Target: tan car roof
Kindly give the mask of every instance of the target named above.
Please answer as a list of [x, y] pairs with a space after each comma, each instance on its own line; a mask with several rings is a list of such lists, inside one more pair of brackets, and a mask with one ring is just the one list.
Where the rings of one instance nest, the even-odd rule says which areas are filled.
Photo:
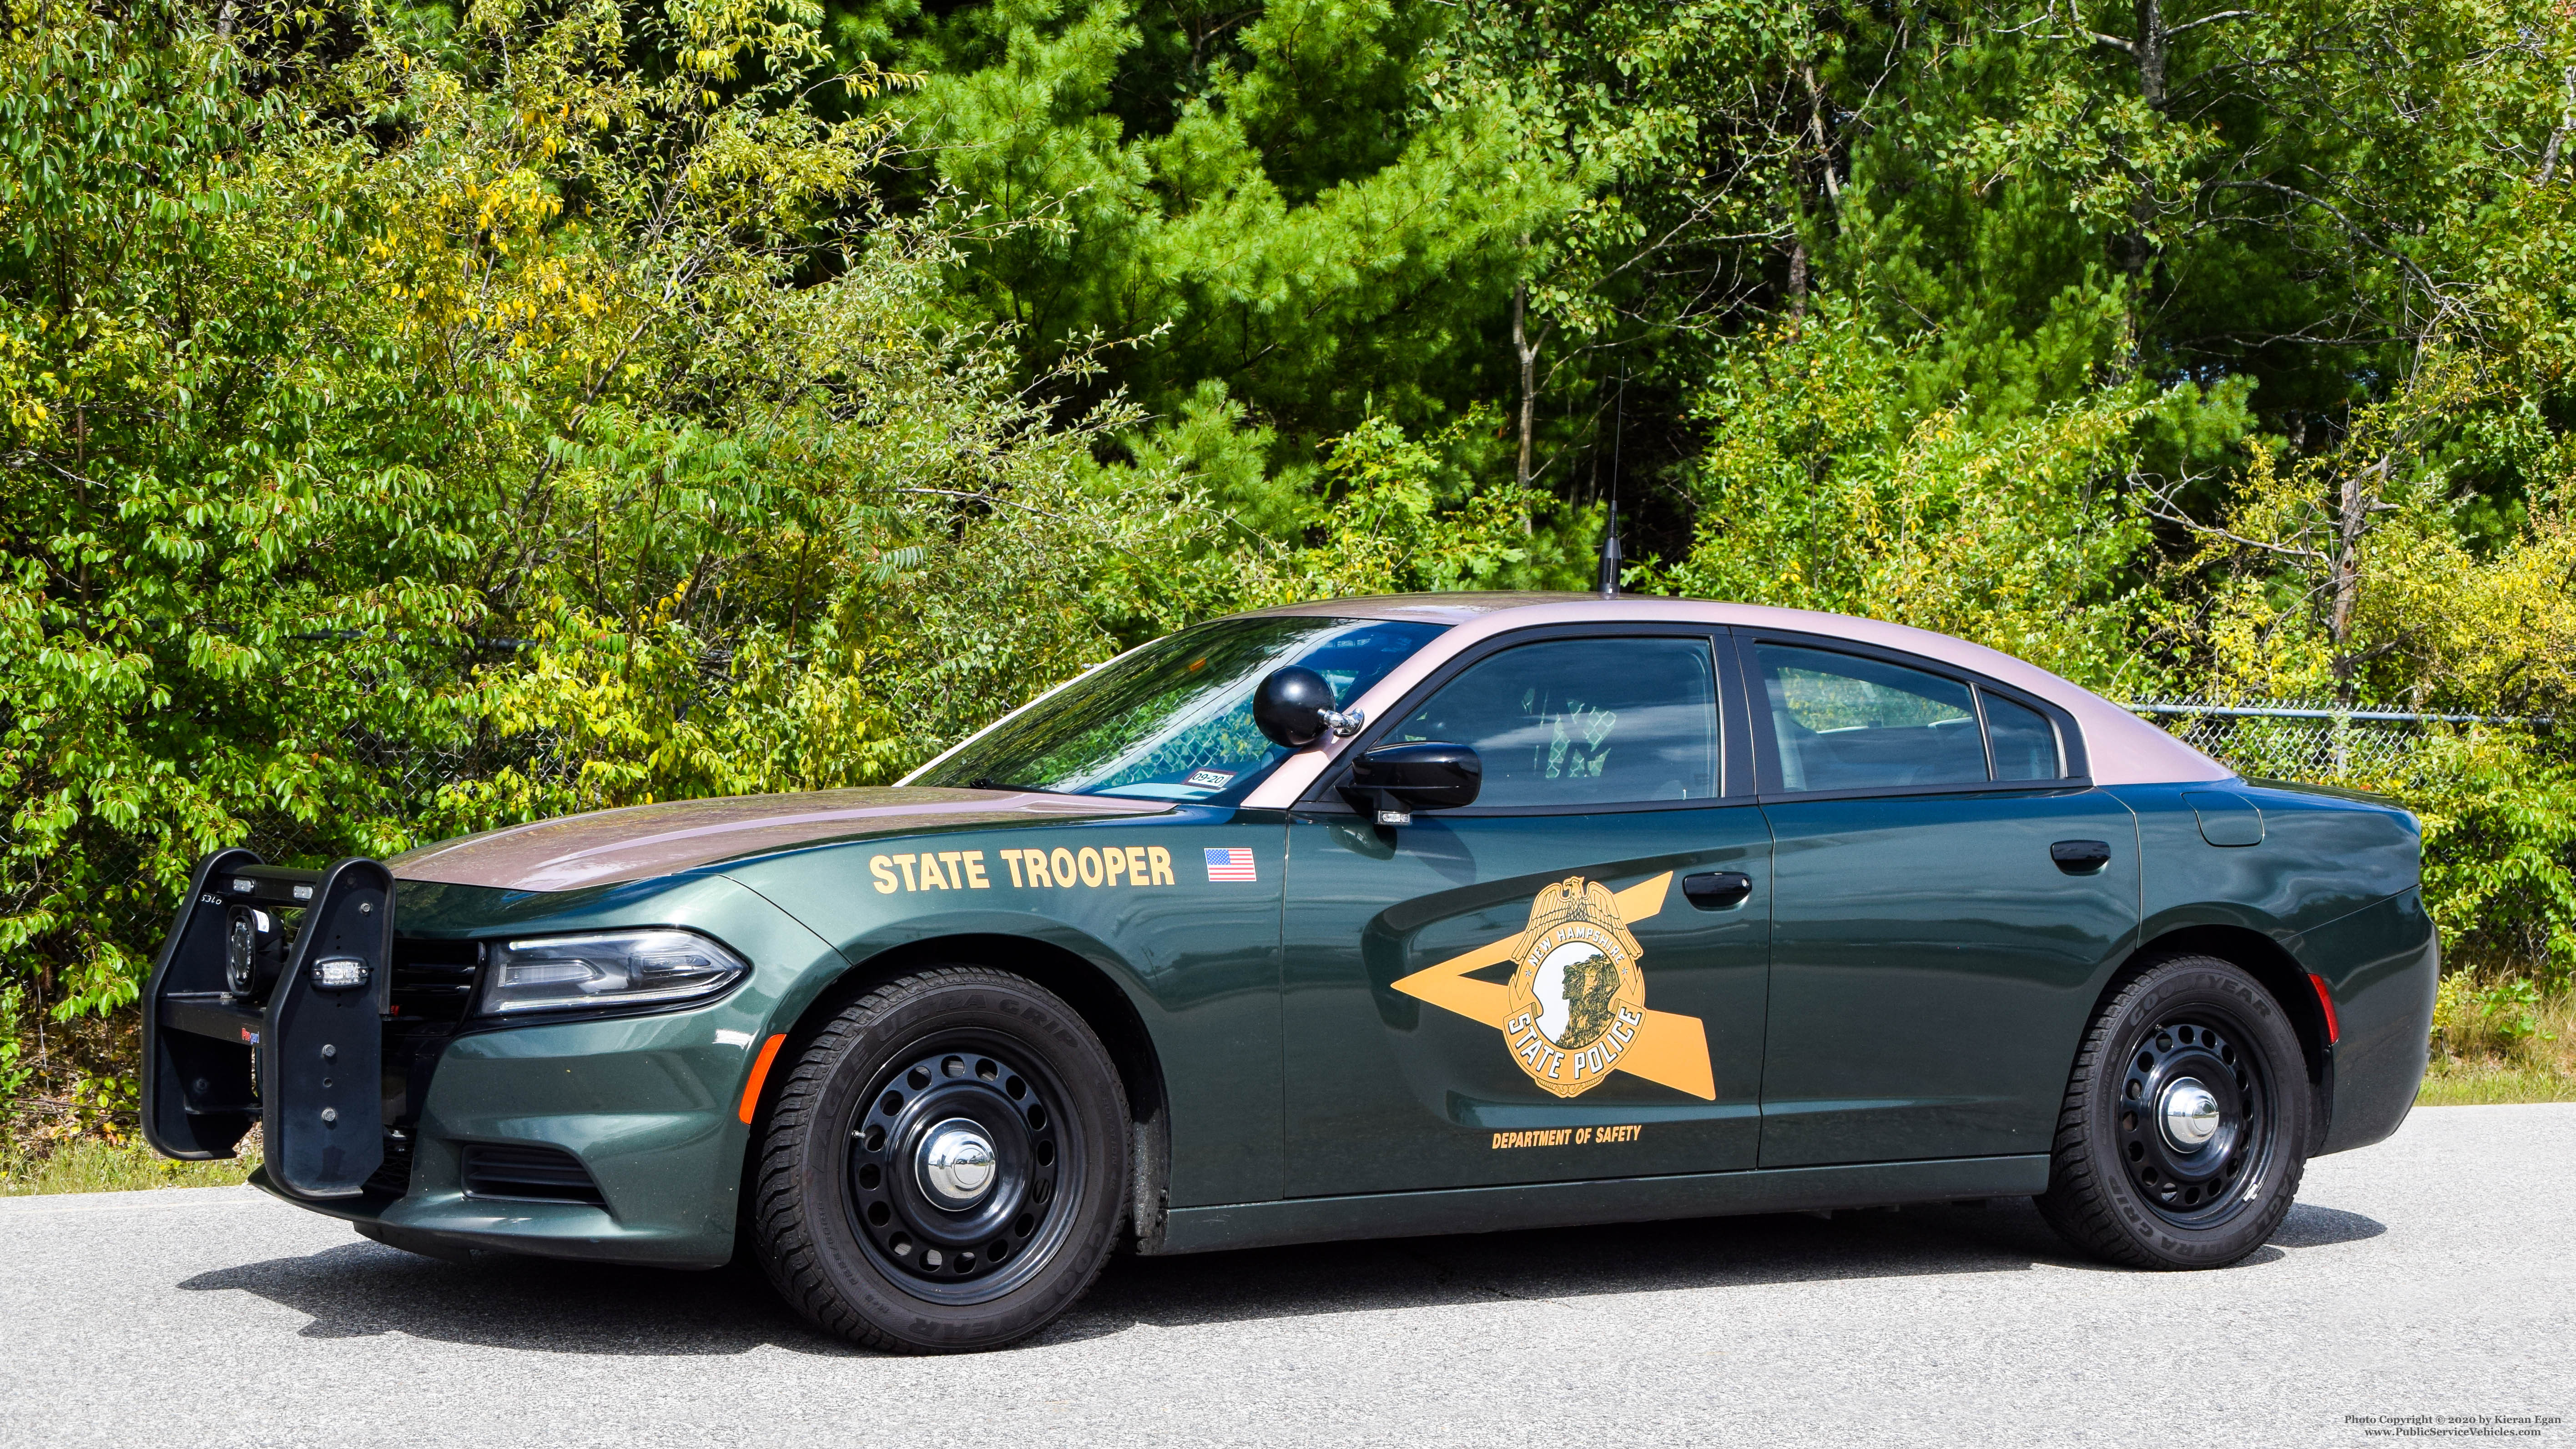
[[[535, 891], [560, 891], [635, 880], [835, 839], [931, 828], [1158, 813], [1172, 808], [1167, 802], [1009, 791], [891, 787], [667, 802], [540, 821], [422, 847], [389, 860], [398, 878]], [[1703, 601], [1564, 593], [1494, 592], [1336, 599], [1255, 611], [1259, 615], [1419, 620], [1453, 626], [1355, 702], [1374, 716], [1388, 709], [1460, 649], [1513, 629], [1568, 622], [1693, 622], [1779, 629], [1874, 644], [1966, 668], [2049, 699], [2070, 711], [2082, 729], [2096, 784], [2226, 780], [2233, 772], [2153, 725], [2053, 674], [1983, 646], [1902, 625], [1830, 614]], [[1290, 758], [1244, 802], [1250, 808], [1281, 808], [1297, 799], [1350, 741], [1337, 738]]]
[[[1588, 622], [1697, 623], [1811, 634], [1900, 651], [1975, 672], [2037, 695], [2069, 711], [2082, 731], [2093, 780], [2102, 785], [2225, 780], [2235, 772], [2112, 702], [2019, 658], [1957, 638], [1880, 620], [1777, 607], [1640, 596], [1498, 592], [1362, 598], [1303, 604], [1262, 612], [1368, 618], [1412, 618], [1452, 624], [1450, 632], [1400, 665], [1354, 703], [1374, 717], [1391, 708], [1456, 652], [1498, 634], [1544, 625]], [[1247, 798], [1248, 806], [1281, 808], [1301, 797], [1350, 741], [1330, 740], [1287, 761]]]

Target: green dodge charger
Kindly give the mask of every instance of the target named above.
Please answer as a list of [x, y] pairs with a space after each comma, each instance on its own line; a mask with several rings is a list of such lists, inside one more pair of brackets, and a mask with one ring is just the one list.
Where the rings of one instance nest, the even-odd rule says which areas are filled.
[[664, 803], [541, 822], [313, 871], [273, 867], [236, 848], [200, 863], [148, 987], [144, 1120], [161, 1153], [218, 1159], [263, 1125], [262, 1188], [390, 1245], [445, 1257], [478, 1250], [700, 1268], [753, 1252], [787, 1301], [824, 1328], [884, 1349], [992, 1348], [1039, 1330], [1085, 1292], [1114, 1248], [1155, 1255], [1336, 1239], [2028, 1195], [2075, 1248], [2135, 1268], [2220, 1267], [2261, 1246], [2289, 1208], [2308, 1157], [2377, 1143], [2399, 1126], [2422, 1076], [2438, 962], [2413, 816], [2368, 798], [2250, 782], [2110, 703], [2008, 655], [1890, 623], [1740, 605], [1566, 595], [1451, 595], [1336, 601], [1223, 618], [1140, 647], [1041, 696], [890, 788]]

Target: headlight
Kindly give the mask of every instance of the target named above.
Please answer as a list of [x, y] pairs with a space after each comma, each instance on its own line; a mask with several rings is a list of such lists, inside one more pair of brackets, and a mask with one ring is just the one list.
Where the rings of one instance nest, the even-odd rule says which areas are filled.
[[673, 928], [522, 938], [492, 945], [488, 954], [480, 1010], [483, 1015], [509, 1015], [558, 1010], [675, 1004], [715, 996], [750, 970], [747, 962], [710, 938]]

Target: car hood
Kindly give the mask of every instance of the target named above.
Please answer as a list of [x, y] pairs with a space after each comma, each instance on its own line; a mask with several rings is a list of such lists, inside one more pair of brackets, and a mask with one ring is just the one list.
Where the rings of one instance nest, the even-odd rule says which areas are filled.
[[1169, 802], [1007, 791], [919, 787], [883, 787], [665, 802], [570, 816], [476, 834], [415, 849], [387, 861], [397, 879], [540, 892], [562, 891], [638, 880], [807, 845], [965, 825], [1023, 824], [1168, 812]]

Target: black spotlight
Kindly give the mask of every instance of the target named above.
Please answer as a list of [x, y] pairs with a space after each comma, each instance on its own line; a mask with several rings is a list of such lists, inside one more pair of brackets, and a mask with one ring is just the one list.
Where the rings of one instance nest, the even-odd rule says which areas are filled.
[[285, 942], [279, 919], [271, 912], [255, 906], [235, 906], [230, 909], [226, 953], [227, 987], [236, 996], [252, 997], [264, 993], [282, 969]]

